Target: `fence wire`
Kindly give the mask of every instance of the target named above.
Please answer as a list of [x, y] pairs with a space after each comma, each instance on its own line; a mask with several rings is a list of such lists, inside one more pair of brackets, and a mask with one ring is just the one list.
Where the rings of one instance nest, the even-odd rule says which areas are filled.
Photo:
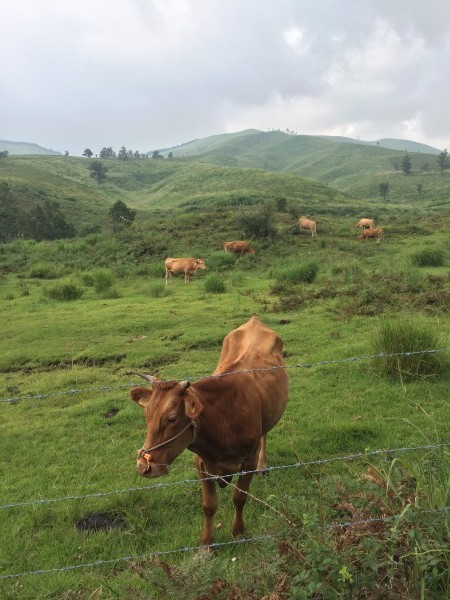
[[[0, 580], [14, 579], [31, 575], [52, 574], [71, 571], [84, 568], [92, 568], [105, 566], [121, 562], [140, 561], [172, 554], [214, 549], [245, 544], [253, 542], [260, 542], [274, 539], [278, 539], [283, 535], [289, 533], [285, 531], [249, 538], [244, 538], [225, 542], [213, 543], [208, 545], [184, 547], [162, 551], [155, 551], [151, 553], [140, 555], [133, 555], [112, 559], [100, 560], [88, 563], [84, 563], [56, 568], [36, 570], [13, 574], [0, 575]], [[387, 517], [382, 517], [343, 523], [332, 523], [327, 525], [328, 529], [359, 526], [376, 522], [386, 522], [400, 520], [408, 513], [404, 510], [402, 513]], [[446, 506], [439, 509], [429, 510], [417, 510], [413, 512], [413, 516], [420, 514], [444, 513], [450, 511], [450, 506]]]
[[[438, 349], [428, 349], [415, 351], [392, 353], [382, 353], [349, 357], [342, 359], [333, 359], [307, 363], [299, 363], [291, 365], [277, 365], [272, 367], [264, 368], [246, 369], [222, 373], [213, 375], [209, 374], [205, 375], [190, 376], [186, 376], [179, 379], [172, 379], [169, 381], [183, 381], [188, 380], [192, 382], [202, 379], [208, 379], [221, 378], [226, 376], [247, 373], [278, 370], [281, 369], [310, 368], [325, 365], [339, 364], [366, 360], [397, 357], [402, 356], [410, 356], [422, 354], [433, 354], [450, 351], [450, 346]], [[107, 391], [130, 388], [141, 384], [132, 383], [127, 385], [109, 386], [103, 386], [77, 389], [73, 389], [45, 394], [27, 395], [0, 399], [0, 403], [14, 403], [22, 400], [35, 399], [41, 399], [76, 394]]]
[[[407, 447], [403, 447], [392, 449], [379, 449], [372, 451], [357, 453], [350, 455], [320, 459], [309, 461], [302, 461], [285, 465], [269, 466], [262, 471], [257, 470], [241, 471], [237, 472], [232, 476], [238, 476], [247, 474], [266, 473], [279, 470], [306, 467], [341, 461], [347, 461], [379, 455], [385, 455], [416, 451], [421, 450], [442, 449], [450, 446], [450, 442], [441, 444]], [[82, 495], [74, 495], [50, 499], [44, 499], [29, 501], [25, 501], [0, 505], [0, 509], [7, 509], [19, 507], [48, 504], [68, 500], [79, 500], [87, 498], [96, 498], [137, 491], [144, 491], [200, 482], [199, 478], [193, 479], [186, 479], [173, 482], [159, 483], [146, 486], [133, 487], [105, 492], [90, 493]], [[210, 480], [215, 481], [223, 477], [219, 475], [212, 476], [203, 478], [204, 481]]]

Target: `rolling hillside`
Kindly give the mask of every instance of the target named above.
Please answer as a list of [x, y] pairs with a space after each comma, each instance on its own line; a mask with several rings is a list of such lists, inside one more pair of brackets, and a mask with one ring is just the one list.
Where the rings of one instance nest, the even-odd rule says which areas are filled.
[[[291, 135], [278, 131], [265, 132], [250, 130], [237, 134], [226, 134], [195, 141], [173, 150], [173, 154], [186, 160], [221, 165], [288, 172], [323, 183], [355, 196], [373, 200], [378, 196], [379, 182], [388, 182], [395, 201], [410, 201], [417, 196], [417, 186], [421, 184], [422, 190], [439, 203], [445, 203], [448, 196], [448, 182], [441, 177], [437, 167], [436, 150], [416, 143], [402, 140], [382, 140], [378, 142], [361, 142], [344, 138], [330, 138], [315, 136]], [[395, 148], [406, 144], [409, 148], [422, 149], [414, 153], [409, 150], [412, 166], [412, 173], [407, 178], [401, 170], [401, 163], [406, 151]], [[429, 148], [430, 153], [424, 153], [423, 148]], [[382, 143], [392, 148], [382, 147]]]
[[7, 151], [11, 155], [52, 155], [57, 156], [62, 154], [61, 152], [50, 149], [45, 148], [39, 145], [34, 143], [9, 141], [5, 140], [0, 140], [0, 151]]

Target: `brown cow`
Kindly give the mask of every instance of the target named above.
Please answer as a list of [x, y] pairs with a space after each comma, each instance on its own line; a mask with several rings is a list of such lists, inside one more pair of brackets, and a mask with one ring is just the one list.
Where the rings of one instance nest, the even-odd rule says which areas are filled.
[[309, 229], [311, 232], [312, 237], [317, 237], [316, 222], [307, 218], [303, 216], [298, 219], [299, 226], [300, 228]]
[[249, 320], [224, 338], [221, 354], [214, 375], [202, 378], [191, 384], [187, 381], [161, 380], [149, 375], [139, 375], [152, 384], [152, 389], [137, 386], [130, 391], [131, 399], [144, 406], [147, 429], [144, 447], [137, 452], [137, 471], [140, 475], [152, 478], [167, 473], [168, 467], [181, 452], [188, 449], [195, 454], [195, 462], [201, 483], [204, 520], [201, 544], [206, 545], [213, 543], [213, 521], [218, 505], [216, 481], [221, 488], [231, 481], [233, 474], [240, 472], [232, 496], [235, 512], [232, 524], [232, 535], [236, 536], [244, 532], [243, 510], [254, 471], [267, 469], [266, 454], [266, 435], [277, 423], [284, 411], [288, 395], [288, 380], [282, 357], [282, 339], [255, 315]]
[[189, 283], [191, 275], [195, 273], [197, 269], [203, 270], [207, 269], [204, 258], [166, 258], [165, 263], [165, 272], [166, 286], [172, 277], [172, 273], [177, 274], [184, 273], [185, 279], [185, 284]]
[[369, 228], [374, 228], [375, 226], [375, 219], [361, 218], [356, 225], [358, 227], [362, 229]]
[[232, 252], [240, 254], [241, 256], [246, 253], [250, 254], [254, 254], [255, 250], [251, 247], [247, 241], [236, 241], [232, 242], [223, 242], [223, 249], [228, 252]]
[[360, 234], [356, 237], [360, 240], [366, 240], [372, 238], [376, 238], [378, 244], [383, 238], [384, 233], [382, 229], [376, 228], [371, 228], [369, 229], [362, 229]]

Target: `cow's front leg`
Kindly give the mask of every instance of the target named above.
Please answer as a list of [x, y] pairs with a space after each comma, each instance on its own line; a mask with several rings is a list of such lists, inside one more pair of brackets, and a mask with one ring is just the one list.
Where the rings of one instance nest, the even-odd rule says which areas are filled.
[[204, 470], [203, 465], [200, 459], [196, 456], [196, 464], [199, 476], [201, 480], [202, 502], [202, 507], [204, 514], [204, 522], [201, 540], [201, 545], [210, 545], [213, 541], [213, 522], [218, 506], [218, 500], [215, 480], [203, 479], [209, 475]]
[[253, 473], [249, 473], [240, 476], [234, 489], [232, 498], [235, 506], [235, 512], [232, 524], [232, 535], [235, 537], [244, 533], [245, 527], [243, 516], [243, 512], [248, 496], [247, 492], [248, 492], [253, 475]]

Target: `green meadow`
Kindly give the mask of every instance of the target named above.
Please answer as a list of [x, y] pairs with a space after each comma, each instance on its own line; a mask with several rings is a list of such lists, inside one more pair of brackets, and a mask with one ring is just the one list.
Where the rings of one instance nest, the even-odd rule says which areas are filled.
[[[58, 201], [67, 218], [77, 226], [77, 237], [49, 242], [17, 238], [0, 245], [0, 382], [1, 514], [0, 597], [10, 599], [222, 599], [449, 598], [449, 579], [450, 308], [448, 174], [439, 175], [429, 155], [428, 195], [407, 196], [426, 171], [407, 176], [391, 171], [392, 181], [399, 180], [398, 199], [357, 192], [382, 180], [383, 169], [373, 165], [382, 149], [372, 149], [359, 180], [347, 165], [347, 182], [353, 179], [355, 188], [322, 183], [318, 177], [255, 166], [207, 164], [190, 160], [106, 161], [109, 179], [99, 187], [89, 176], [86, 158], [11, 156], [0, 163], [0, 179], [9, 183], [12, 201], [31, 206], [45, 197]], [[288, 408], [268, 438], [270, 474], [253, 478], [246, 510], [247, 537], [236, 541], [231, 537], [231, 489], [220, 489], [215, 548], [198, 551], [203, 515], [192, 453], [182, 452], [166, 477], [152, 481], [136, 476], [134, 455], [145, 439], [143, 412], [128, 398], [131, 387], [141, 382], [136, 371], [168, 379], [194, 379], [213, 373], [224, 336], [255, 313], [282, 337], [290, 385]], [[165, 256], [197, 256], [205, 258], [208, 270], [194, 274], [188, 286], [177, 276], [167, 287], [164, 280]], [[135, 223], [119, 231], [110, 230], [107, 211], [118, 198], [137, 211]], [[386, 233], [383, 243], [357, 241], [355, 224], [360, 216], [374, 216]], [[250, 238], [256, 253], [239, 258], [221, 251], [223, 240]], [[317, 220], [318, 239], [296, 226], [300, 213]], [[111, 525], [88, 528], [97, 514]]]

